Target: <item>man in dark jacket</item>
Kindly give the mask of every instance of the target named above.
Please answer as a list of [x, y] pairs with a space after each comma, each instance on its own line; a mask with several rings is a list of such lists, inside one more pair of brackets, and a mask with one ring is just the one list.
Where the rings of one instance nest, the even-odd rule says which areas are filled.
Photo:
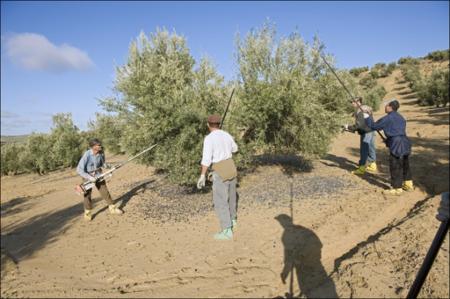
[[383, 117], [376, 122], [373, 121], [369, 114], [365, 113], [364, 116], [367, 126], [374, 130], [383, 130], [387, 138], [386, 143], [390, 151], [390, 168], [392, 189], [384, 191], [385, 194], [392, 195], [400, 195], [403, 190], [408, 191], [414, 190], [413, 182], [409, 165], [409, 156], [411, 152], [411, 144], [406, 135], [406, 121], [397, 111], [401, 105], [394, 99], [385, 104], [385, 111], [387, 115]]

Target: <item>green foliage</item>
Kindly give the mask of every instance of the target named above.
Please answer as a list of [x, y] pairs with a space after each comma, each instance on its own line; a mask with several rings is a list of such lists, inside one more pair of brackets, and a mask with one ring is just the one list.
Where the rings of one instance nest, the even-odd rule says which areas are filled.
[[394, 62], [387, 65], [384, 63], [378, 63], [374, 65], [371, 69], [369, 73], [372, 77], [374, 79], [386, 77], [390, 75], [395, 69], [396, 67], [396, 63]]
[[53, 127], [50, 134], [38, 134], [34, 133], [28, 136], [25, 143], [17, 144], [16, 143], [3, 145], [1, 153], [2, 157], [1, 175], [14, 174], [25, 172], [35, 172], [43, 174], [61, 167], [72, 167], [77, 165], [82, 153], [82, 138], [77, 127], [72, 122], [71, 114], [60, 113], [53, 116]]
[[63, 167], [71, 167], [76, 166], [82, 153], [82, 140], [79, 133], [79, 129], [73, 124], [72, 118], [70, 113], [66, 114], [60, 113], [53, 116], [53, 122], [54, 126], [51, 132], [50, 137], [53, 144], [51, 153], [52, 153], [53, 164]]
[[368, 89], [367, 89], [362, 92], [363, 102], [364, 104], [369, 106], [373, 108], [374, 111], [378, 111], [380, 104], [387, 92], [383, 86], [378, 85], [372, 88]]
[[[90, 131], [90, 136], [98, 138], [102, 141], [103, 148], [114, 154], [118, 154], [124, 152], [120, 143], [121, 137], [126, 124], [123, 119], [120, 118], [116, 115], [110, 115], [106, 114], [96, 113], [96, 119], [88, 124]], [[87, 141], [90, 138], [86, 138]]]
[[[34, 133], [28, 137], [27, 143], [24, 149], [24, 157], [22, 161], [24, 168], [28, 171], [36, 172], [40, 174], [43, 174], [55, 169], [59, 166], [57, 162], [53, 157], [54, 150], [53, 147], [54, 143], [54, 139], [51, 135], [45, 134], [38, 134]], [[79, 155], [78, 159], [81, 157]]]
[[449, 69], [445, 70], [438, 70], [434, 71], [428, 78], [426, 78], [422, 88], [418, 91], [419, 104], [424, 105], [436, 105], [438, 108], [441, 104], [445, 107], [449, 101]]
[[407, 64], [419, 64], [419, 59], [408, 56], [407, 57], [403, 57], [399, 59], [397, 63], [400, 65]]
[[[319, 55], [323, 46], [317, 38], [312, 45], [306, 44], [297, 32], [285, 38], [281, 38], [277, 43], [275, 36], [275, 30], [273, 26], [266, 24], [259, 30], [253, 30], [242, 41], [238, 36], [237, 43], [237, 57], [239, 68], [239, 74], [242, 84], [238, 91], [239, 102], [234, 115], [235, 121], [242, 132], [242, 141], [252, 153], [299, 153], [305, 156], [310, 157], [324, 154], [327, 150], [331, 139], [339, 129], [339, 125], [350, 107], [346, 93], [322, 61]], [[353, 90], [356, 84], [348, 73], [340, 72], [342, 78]]]
[[419, 105], [434, 105], [438, 106], [442, 104], [445, 106], [449, 101], [449, 70], [434, 70], [431, 75], [427, 77], [423, 77], [420, 72], [418, 65], [412, 64], [405, 64], [400, 67], [404, 77], [412, 91], [415, 92], [419, 100]]
[[1, 175], [17, 174], [24, 170], [20, 162], [20, 154], [24, 147], [23, 145], [15, 143], [9, 143], [1, 145], [1, 162], [0, 169]]
[[401, 70], [404, 78], [408, 83], [409, 86], [413, 92], [418, 92], [421, 88], [423, 84], [423, 81], [418, 65], [417, 65], [413, 63], [406, 63], [402, 65], [401, 66]]
[[365, 67], [359, 67], [350, 69], [349, 72], [349, 73], [355, 77], [358, 77], [361, 73], [369, 71], [369, 67], [367, 66], [363, 66]]
[[141, 161], [147, 164], [151, 164], [168, 173], [168, 179], [181, 185], [193, 185], [199, 173], [199, 162], [201, 158], [203, 139], [207, 133], [206, 120], [208, 113], [222, 113], [225, 108], [228, 94], [223, 82], [223, 77], [218, 75], [213, 65], [206, 59], [202, 59], [194, 70], [195, 62], [188, 49], [185, 38], [165, 30], [157, 30], [156, 34], [151, 34], [149, 38], [143, 33], [130, 46], [128, 61], [124, 66], [118, 68], [115, 88], [121, 97], [104, 99], [100, 102], [106, 110], [117, 113], [118, 121], [124, 124], [120, 138], [121, 149], [134, 154], [153, 144], [158, 143], [157, 147], [150, 153], [144, 156]]
[[369, 74], [367, 74], [359, 80], [359, 84], [365, 89], [369, 89], [374, 88], [377, 84], [376, 80]]
[[425, 58], [429, 59], [433, 61], [442, 61], [449, 60], [449, 50], [436, 50], [438, 51], [434, 51], [427, 54]]

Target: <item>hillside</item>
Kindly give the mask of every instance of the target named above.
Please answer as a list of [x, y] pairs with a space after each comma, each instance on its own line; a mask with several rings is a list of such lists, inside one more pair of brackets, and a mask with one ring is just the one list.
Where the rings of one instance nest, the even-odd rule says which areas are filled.
[[[210, 193], [187, 194], [180, 188], [170, 184], [151, 168], [131, 163], [118, 171], [108, 184], [111, 194], [125, 211], [123, 216], [109, 215], [96, 190], [95, 219], [86, 223], [82, 217], [82, 198], [74, 194], [73, 187], [81, 181], [74, 170], [60, 170], [44, 176], [30, 174], [1, 178], [1, 297], [284, 297], [292, 293], [300, 297], [375, 297], [401, 298], [406, 296], [440, 223], [435, 218], [440, 193], [449, 189], [449, 108], [419, 107], [398, 69], [390, 75], [377, 81], [388, 91], [384, 99], [397, 98], [401, 104], [400, 111], [408, 121], [407, 131], [413, 143], [411, 164], [416, 190], [396, 198], [386, 197], [380, 192], [389, 184], [388, 151], [377, 138], [377, 150], [380, 174], [357, 177], [349, 173], [358, 162], [359, 139], [356, 134], [343, 133], [335, 139], [327, 156], [309, 165], [297, 157], [262, 157], [256, 171], [244, 177], [239, 185], [238, 228], [233, 242], [216, 242], [211, 238], [218, 228], [218, 222], [213, 210]], [[447, 236], [420, 295], [432, 298], [449, 298], [449, 240]], [[124, 161], [127, 157], [115, 155], [110, 162]], [[285, 284], [280, 277], [281, 272], [290, 273]], [[294, 227], [287, 224], [284, 214], [292, 218]], [[425, 63], [421, 66], [424, 71], [435, 66]], [[375, 114], [376, 120], [384, 114], [381, 110]]]

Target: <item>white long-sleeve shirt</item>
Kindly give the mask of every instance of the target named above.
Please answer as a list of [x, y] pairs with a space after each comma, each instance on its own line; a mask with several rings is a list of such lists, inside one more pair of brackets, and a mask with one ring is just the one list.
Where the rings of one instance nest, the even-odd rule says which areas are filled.
[[231, 158], [233, 153], [237, 152], [238, 147], [233, 138], [230, 134], [224, 131], [219, 129], [213, 131], [205, 137], [203, 145], [203, 154], [201, 164], [204, 166], [209, 167], [212, 163], [216, 163]]

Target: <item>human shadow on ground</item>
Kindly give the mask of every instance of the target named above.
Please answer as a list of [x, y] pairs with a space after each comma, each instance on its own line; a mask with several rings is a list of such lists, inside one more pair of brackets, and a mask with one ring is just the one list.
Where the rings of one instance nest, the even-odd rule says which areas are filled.
[[[150, 185], [154, 182], [155, 182], [155, 179], [147, 179], [134, 184], [134, 187], [129, 191], [123, 194], [115, 200], [114, 199], [114, 204], [116, 204], [120, 202], [119, 208], [122, 209], [126, 206], [133, 196], [137, 195], [138, 193], [142, 192]], [[101, 213], [105, 211], [108, 207], [109, 206], [104, 206], [91, 216], [94, 220], [96, 216]]]
[[[358, 166], [358, 164], [344, 157], [340, 157], [332, 154], [327, 154], [322, 160], [327, 160], [334, 163], [329, 163], [321, 161], [322, 164], [332, 167], [337, 167], [349, 171], [355, 170]], [[385, 189], [389, 187], [389, 180], [385, 179], [378, 174], [374, 174], [367, 172], [365, 174], [359, 177], [364, 180], [371, 184], [379, 187]], [[350, 150], [354, 156], [359, 156], [359, 148], [351, 148]], [[379, 161], [380, 157], [377, 150], [377, 161]]]
[[[275, 217], [283, 228], [282, 241], [284, 248], [284, 266], [280, 274], [282, 282], [286, 284], [286, 280], [290, 275], [289, 288], [284, 297], [291, 298], [297, 297], [316, 298], [338, 298], [334, 282], [327, 274], [321, 262], [321, 255], [322, 243], [316, 234], [311, 230], [300, 225], [293, 224], [292, 218], [285, 214], [281, 214]], [[296, 297], [294, 294], [294, 276], [296, 276], [298, 285], [300, 292]]]
[[[82, 215], [83, 209], [82, 202], [52, 213], [50, 212], [34, 216], [22, 222], [2, 227], [1, 240], [2, 246], [15, 261], [19, 262], [31, 256], [36, 252], [48, 245], [58, 240], [59, 236], [64, 233], [72, 223], [75, 218]], [[2, 271], [4, 263], [2, 254]]]

